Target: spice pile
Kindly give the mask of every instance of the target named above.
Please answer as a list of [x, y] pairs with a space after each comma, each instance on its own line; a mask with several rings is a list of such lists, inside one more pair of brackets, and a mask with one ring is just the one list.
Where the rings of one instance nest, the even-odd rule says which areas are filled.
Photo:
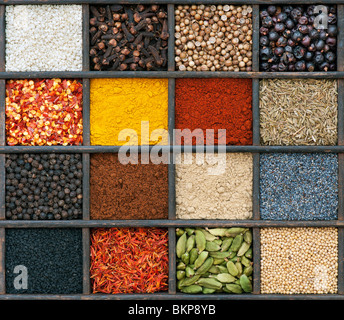
[[168, 30], [166, 6], [161, 6], [156, 4], [148, 5], [128, 5], [124, 6], [116, 4], [104, 6], [90, 6], [90, 40], [91, 46], [90, 53], [92, 68], [94, 70], [118, 70], [122, 71], [167, 70], [167, 48], [169, 35]]
[[263, 8], [260, 12], [260, 69], [263, 71], [310, 71], [336, 71], [337, 29], [337, 23], [336, 6], [311, 5], [277, 6], [271, 5]]
[[300, 80], [278, 79], [265, 79], [260, 81], [260, 93], [259, 91], [260, 102], [259, 106], [260, 112], [260, 136], [262, 145], [337, 145], [337, 125], [338, 117], [337, 115], [338, 101], [337, 80], [331, 80], [305, 79]]
[[[202, 164], [198, 163], [197, 155], [193, 152], [192, 156], [190, 154], [176, 155], [176, 216], [180, 219], [250, 219], [252, 215], [252, 174], [253, 168], [252, 155], [248, 153], [230, 153], [217, 155], [205, 155], [201, 157]], [[191, 156], [190, 164], [188, 161], [188, 156]]]
[[140, 154], [138, 164], [123, 164], [119, 161], [118, 154], [109, 153], [107, 154], [97, 154], [91, 155], [90, 174], [90, 214], [92, 219], [168, 219], [168, 164], [142, 164]]
[[82, 85], [78, 80], [56, 79], [44, 79], [40, 80], [11, 80], [6, 83], [6, 137], [8, 145], [77, 145], [82, 144], [83, 123], [82, 114]]
[[[193, 144], [206, 144], [207, 137], [215, 140], [210, 142], [211, 145], [220, 143], [223, 144], [223, 138], [227, 145], [252, 145], [252, 79], [187, 79], [176, 79], [175, 92], [175, 128], [181, 130], [188, 129], [192, 131], [199, 129], [203, 130], [200, 142], [196, 142], [196, 138], [191, 139]], [[218, 132], [221, 128], [226, 130], [224, 137]], [[214, 136], [206, 132], [207, 129], [214, 129]], [[180, 139], [179, 133], [176, 132], [176, 144]], [[192, 144], [184, 140], [180, 143]]]
[[90, 274], [93, 293], [108, 293], [112, 294], [123, 293], [151, 293], [168, 290], [168, 233], [167, 229], [153, 228], [101, 228], [97, 229], [93, 229], [91, 235], [91, 261]]
[[[168, 129], [168, 79], [91, 79], [90, 108], [91, 145], [118, 145], [129, 144], [133, 145], [144, 144], [157, 144], [157, 139], [151, 137], [152, 132], [157, 129]], [[149, 121], [148, 125], [141, 123]], [[123, 138], [119, 137], [121, 130]]]
[[177, 287], [181, 292], [194, 294], [198, 293], [209, 294], [221, 292], [230, 293], [250, 293], [252, 290], [252, 276], [253, 270], [252, 253], [252, 233], [248, 228], [235, 227], [231, 228], [192, 228], [176, 228], [177, 240], [176, 246], [177, 264]]
[[80, 219], [82, 215], [82, 160], [80, 154], [52, 154], [14, 154], [6, 155], [6, 218], [14, 220], [41, 220]]
[[16, 5], [14, 6], [6, 6], [6, 71], [82, 71], [82, 5]]
[[175, 14], [175, 58], [177, 71], [252, 71], [252, 7], [245, 5], [241, 6], [225, 5], [204, 5], [180, 5], [176, 7]]
[[322, 154], [283, 153], [279, 154], [262, 154], [260, 157], [260, 213], [261, 219], [268, 220], [332, 220], [337, 219], [338, 203], [338, 160], [336, 154]]
[[[82, 230], [74, 228], [51, 228], [39, 229], [35, 228], [13, 229], [6, 229], [5, 242], [5, 247], [6, 293], [11, 294], [82, 294], [83, 290], [83, 267]], [[23, 283], [21, 276], [25, 279], [24, 273], [20, 269], [19, 277], [14, 271], [16, 266], [24, 266], [27, 270], [27, 289], [19, 289], [15, 286]]]
[[336, 228], [316, 228], [309, 227], [305, 228], [262, 228], [260, 236], [261, 240], [261, 294], [332, 294], [337, 292], [338, 262], [338, 232]]

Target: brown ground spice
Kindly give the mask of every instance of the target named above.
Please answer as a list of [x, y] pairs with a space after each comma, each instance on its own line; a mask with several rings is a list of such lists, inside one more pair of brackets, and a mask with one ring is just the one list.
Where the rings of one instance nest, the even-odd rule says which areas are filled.
[[168, 165], [164, 164], [141, 164], [141, 160], [139, 155], [139, 164], [128, 164], [124, 165], [119, 162], [117, 154], [105, 153], [107, 154], [95, 154], [91, 155], [90, 178], [90, 213], [91, 219], [168, 219]]

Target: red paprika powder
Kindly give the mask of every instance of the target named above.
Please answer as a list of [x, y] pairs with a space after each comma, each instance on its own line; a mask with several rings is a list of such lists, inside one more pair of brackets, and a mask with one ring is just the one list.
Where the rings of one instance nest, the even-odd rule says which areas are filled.
[[[188, 129], [192, 131], [196, 129], [202, 129], [204, 136], [204, 144], [206, 144], [206, 129], [214, 129], [214, 144], [218, 144], [219, 138], [218, 129], [226, 129], [226, 145], [248, 145], [252, 144], [252, 79], [232, 79], [228, 78], [216, 79], [195, 79], [187, 78], [185, 79], [176, 79], [175, 98], [175, 128], [181, 130]], [[187, 140], [182, 137], [180, 141], [183, 144], [188, 144]], [[192, 137], [192, 144], [196, 145], [196, 138]], [[180, 137], [177, 133], [176, 142], [178, 143]]]

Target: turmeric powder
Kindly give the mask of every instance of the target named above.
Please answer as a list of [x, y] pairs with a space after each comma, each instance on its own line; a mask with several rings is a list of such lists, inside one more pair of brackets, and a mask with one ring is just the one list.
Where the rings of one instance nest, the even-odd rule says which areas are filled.
[[[91, 145], [106, 145], [143, 144], [152, 144], [161, 143], [161, 139], [156, 140], [156, 137], [151, 137], [151, 133], [158, 128], [167, 131], [168, 127], [168, 79], [125, 79], [91, 79], [90, 88], [90, 127]], [[141, 132], [147, 129], [147, 135], [141, 136]], [[148, 128], [141, 128], [142, 124], [149, 127], [149, 135]]]

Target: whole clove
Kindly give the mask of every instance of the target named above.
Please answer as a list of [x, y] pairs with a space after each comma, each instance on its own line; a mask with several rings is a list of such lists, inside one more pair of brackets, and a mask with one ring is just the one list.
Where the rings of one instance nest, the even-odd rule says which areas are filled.
[[168, 38], [169, 38], [166, 6], [154, 4], [155, 5], [90, 5], [90, 18], [89, 22], [90, 26], [90, 58], [91, 70], [102, 71], [110, 70], [115, 71], [136, 71], [159, 70], [166, 70], [167, 66], [167, 60]]

